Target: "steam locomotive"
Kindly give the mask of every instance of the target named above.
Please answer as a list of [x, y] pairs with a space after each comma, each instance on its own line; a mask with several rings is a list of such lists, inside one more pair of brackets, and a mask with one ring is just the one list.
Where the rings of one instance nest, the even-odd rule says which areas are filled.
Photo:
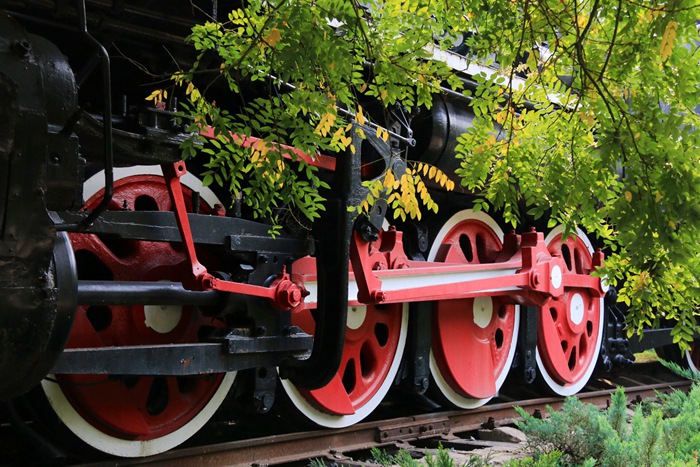
[[[235, 404], [255, 413], [268, 413], [279, 398], [298, 416], [324, 427], [344, 427], [364, 419], [383, 401], [393, 386], [434, 406], [480, 407], [498, 394], [508, 375], [511, 384], [538, 383], [558, 395], [572, 395], [584, 388], [595, 369], [630, 363], [637, 349], [671, 344], [666, 330], [650, 332], [641, 343], [624, 338], [624, 316], [604, 280], [592, 275], [605, 256], [582, 231], [567, 239], [559, 227], [545, 234], [528, 225], [523, 234], [504, 233], [497, 219], [470, 209], [471, 196], [431, 188], [441, 213], [393, 226], [381, 205], [368, 217], [357, 218], [347, 209], [365, 196], [363, 163], [372, 158], [374, 178], [401, 164], [400, 127], [389, 142], [370, 138], [357, 144], [357, 154], [348, 157], [320, 156], [314, 159], [329, 184], [325, 213], [308, 229], [288, 229], [271, 238], [268, 223], [248, 217], [229, 196], [202, 185], [195, 164], [185, 167], [178, 146], [187, 136], [170, 111], [146, 105], [144, 84], [193, 59], [184, 39], [194, 24], [229, 10], [234, 2], [211, 0], [169, 3], [96, 0], [0, 1], [0, 399], [36, 407], [36, 425], [94, 450], [122, 457], [150, 456], [175, 447], [196, 433], [222, 405]], [[409, 129], [416, 143], [409, 155], [452, 174], [458, 165], [451, 156], [458, 136], [468, 129], [473, 116], [466, 98], [447, 94], [414, 118]], [[467, 86], [474, 86], [466, 60], [455, 51], [444, 55]]]

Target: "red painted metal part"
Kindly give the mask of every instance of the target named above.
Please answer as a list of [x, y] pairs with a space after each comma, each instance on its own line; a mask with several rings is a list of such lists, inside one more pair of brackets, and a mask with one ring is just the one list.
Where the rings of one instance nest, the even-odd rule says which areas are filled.
[[476, 325], [474, 318], [474, 299], [447, 300], [436, 302], [434, 321], [433, 352], [441, 373], [452, 389], [470, 398], [479, 399], [492, 398], [497, 392], [496, 379], [503, 372], [511, 342], [515, 333], [514, 306], [501, 298], [492, 298], [494, 315], [485, 328]]
[[[434, 306], [432, 351], [441, 375], [453, 390], [468, 398], [484, 399], [493, 397], [497, 391], [496, 381], [503, 372], [515, 333], [515, 305], [508, 303], [507, 298], [487, 297], [481, 299], [490, 312], [485, 315], [478, 315], [482, 303], [473, 298], [437, 301]], [[436, 256], [436, 261], [455, 262], [472, 265], [493, 263], [500, 254], [503, 248], [500, 238], [492, 228], [478, 219], [466, 219], [453, 227], [441, 241], [442, 245]], [[467, 255], [461, 245], [462, 241], [467, 245]]]
[[[333, 415], [353, 415], [373, 398], [386, 379], [398, 350], [403, 313], [403, 304], [364, 305], [350, 297], [349, 304], [349, 321], [353, 321], [353, 312], [364, 316], [359, 326], [347, 326], [341, 361], [338, 372], [328, 385], [316, 390], [300, 391], [305, 399], [317, 409]], [[305, 256], [292, 264], [292, 278], [295, 282], [311, 284], [317, 281], [315, 258]], [[307, 333], [314, 335], [315, 325], [312, 310], [316, 306], [314, 302], [302, 304], [292, 311], [291, 323]], [[386, 236], [393, 239], [395, 233], [382, 231], [380, 235], [380, 241], [369, 243], [368, 248], [371, 255], [386, 268], [385, 257], [379, 254], [378, 249]], [[351, 281], [354, 275], [351, 269], [350, 275]], [[394, 242], [390, 239], [387, 244]]]
[[[358, 300], [364, 303], [401, 303], [413, 301], [443, 300], [484, 296], [509, 296], [521, 304], [541, 306], [551, 297], [560, 297], [563, 293], [565, 284], [575, 284], [588, 290], [599, 297], [605, 295], [599, 277], [592, 278], [586, 275], [568, 277], [559, 282], [554, 278], [567, 268], [562, 258], [550, 254], [544, 242], [543, 234], [534, 231], [521, 235], [509, 234], [505, 236], [505, 248], [494, 264], [464, 264], [412, 261], [406, 258], [402, 247], [401, 232], [395, 231], [378, 248], [373, 247], [356, 233], [351, 244], [350, 256], [358, 288]], [[449, 273], [455, 275], [463, 274], [464, 278], [453, 283], [437, 282], [433, 285], [420, 285], [426, 281], [422, 279], [408, 286], [391, 289], [385, 286], [390, 280], [404, 277], [429, 278], [433, 276], [448, 277]], [[602, 262], [602, 252], [598, 256]]]
[[589, 282], [586, 277], [593, 279], [589, 274], [602, 259], [599, 253], [591, 255], [586, 245], [579, 236], [570, 237], [563, 241], [561, 234], [553, 238], [548, 247], [550, 254], [565, 258], [564, 280], [566, 290], [562, 296], [550, 299], [542, 308], [539, 315], [538, 338], [538, 346], [542, 346], [539, 353], [553, 380], [562, 385], [571, 384], [581, 380], [590, 366], [596, 364], [592, 360], [597, 353], [601, 315], [601, 295], [586, 286]]
[[[117, 438], [131, 440], [148, 440], [160, 438], [179, 429], [195, 417], [210, 400], [221, 384], [223, 374], [198, 377], [162, 377], [146, 376], [126, 378], [113, 378], [103, 375], [57, 375], [61, 389], [76, 411], [91, 425], [101, 432]], [[224, 326], [222, 322], [201, 315], [192, 307], [184, 307], [175, 314], [181, 313], [171, 329], [156, 331], [150, 327], [144, 306], [78, 306], [67, 348], [78, 348], [154, 344], [190, 343], [198, 341], [200, 328]], [[111, 279], [117, 281], [179, 280], [189, 267], [187, 255], [168, 243], [102, 239], [92, 234], [70, 234], [72, 245], [79, 261], [86, 261], [80, 274], [87, 274], [86, 279]], [[147, 198], [150, 210], [169, 211], [171, 207], [169, 195], [161, 177], [149, 175], [136, 175], [115, 182], [113, 201], [108, 209], [137, 209], [137, 204]], [[97, 193], [87, 201], [86, 208], [93, 209], [99, 202], [103, 194]], [[187, 206], [191, 206], [191, 194], [188, 189], [183, 199]], [[212, 213], [207, 205], [202, 201], [199, 212]]]
[[[291, 153], [300, 159], [305, 161], [307, 164], [331, 171], [335, 171], [336, 165], [336, 158], [321, 154], [309, 155], [298, 149], [287, 145], [275, 145], [281, 152], [283, 157], [287, 159], [292, 159]], [[272, 145], [272, 143], [265, 142], [262, 139], [250, 136], [231, 134], [232, 141], [246, 148], [261, 144], [268, 145]], [[218, 139], [212, 127], [205, 127], [200, 132], [201, 136], [211, 139]]]
[[[341, 362], [338, 372], [329, 384], [317, 390], [302, 391], [303, 396], [318, 409], [334, 415], [352, 415], [369, 401], [377, 392], [386, 378], [397, 351], [402, 318], [402, 304], [390, 305], [367, 305], [361, 326], [355, 329], [347, 327]], [[305, 332], [313, 334], [315, 326], [310, 310], [295, 310], [292, 314], [292, 324], [299, 326]]]
[[[604, 294], [600, 279], [584, 274], [569, 274], [559, 281], [554, 278], [567, 267], [561, 257], [553, 256], [547, 250], [542, 234], [534, 231], [518, 236], [513, 233], [506, 235], [502, 252], [493, 264], [463, 264], [443, 262], [423, 262], [409, 260], [404, 253], [401, 232], [392, 229], [384, 234], [379, 244], [364, 241], [356, 231], [350, 246], [351, 262], [358, 288], [358, 300], [362, 303], [402, 303], [414, 301], [441, 300], [486, 296], [509, 296], [519, 303], [541, 306], [551, 297], [561, 297], [565, 287], [580, 287], [589, 290], [591, 294], [600, 296]], [[162, 166], [178, 225], [191, 266], [191, 276], [184, 285], [193, 290], [219, 290], [225, 292], [269, 298], [277, 308], [286, 310], [300, 306], [306, 292], [301, 285], [290, 280], [289, 275], [284, 271], [270, 287], [265, 287], [221, 280], [211, 275], [197, 259], [179, 178], [186, 173], [185, 164], [181, 162]], [[406, 278], [438, 277], [431, 285], [410, 284]], [[451, 251], [455, 245], [442, 245], [447, 251], [440, 253], [447, 259], [460, 259]], [[383, 284], [402, 279], [409, 284], [392, 288]], [[451, 282], [438, 279], [461, 274], [465, 277]], [[595, 253], [594, 265], [602, 264], [602, 253]]]
[[191, 268], [191, 273], [183, 283], [184, 287], [194, 290], [215, 290], [270, 299], [277, 308], [287, 310], [299, 305], [305, 293], [300, 287], [289, 280], [289, 276], [284, 270], [269, 287], [265, 287], [222, 280], [211, 275], [203, 265], [198, 261], [193, 240], [180, 180], [187, 172], [183, 161], [179, 161], [173, 164], [162, 164], [162, 169], [174, 209], [179, 230]]
[[[415, 301], [437, 301], [483, 297], [506, 297], [506, 301], [533, 306], [544, 306], [550, 298], [563, 296], [564, 288], [577, 287], [596, 297], [601, 297], [605, 294], [600, 278], [585, 274], [563, 273], [560, 287], [552, 285], [552, 270], [557, 268], [566, 273], [567, 267], [561, 255], [551, 255], [544, 244], [542, 234], [535, 232], [525, 234], [521, 237], [514, 234], [507, 234], [504, 239], [504, 246], [493, 263], [436, 262], [414, 261], [407, 258], [403, 251], [402, 232], [391, 230], [383, 233], [381, 242], [364, 242], [356, 232], [351, 245], [351, 272], [349, 278], [351, 291], [356, 286], [358, 292], [356, 297], [349, 296], [349, 304], [370, 303], [405, 303]], [[314, 260], [311, 256], [298, 260], [292, 267], [292, 281], [311, 292], [310, 302], [303, 301], [295, 309], [315, 308], [315, 289], [317, 278]], [[463, 254], [456, 251], [459, 246], [447, 241], [441, 249], [438, 258], [459, 262]], [[602, 263], [602, 253], [596, 252], [593, 256], [593, 271]]]

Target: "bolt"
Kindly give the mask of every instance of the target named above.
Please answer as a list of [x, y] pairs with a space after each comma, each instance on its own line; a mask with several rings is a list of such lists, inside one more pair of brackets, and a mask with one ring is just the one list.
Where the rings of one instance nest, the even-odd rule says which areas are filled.
[[534, 288], [535, 288], [540, 284], [540, 280], [539, 273], [536, 271], [534, 271], [531, 275], [531, 283]]
[[429, 382], [428, 378], [421, 378], [415, 382], [415, 390], [417, 394], [424, 394], [426, 390], [427, 390], [429, 386]]
[[275, 301], [280, 308], [292, 308], [296, 306], [301, 302], [303, 295], [301, 289], [297, 286], [289, 281], [284, 281], [278, 285], [278, 295]]
[[374, 291], [372, 294], [372, 300], [375, 302], [380, 303], [385, 301], [387, 297], [386, 298], [386, 293], [383, 291]]
[[17, 56], [22, 57], [27, 57], [31, 49], [31, 43], [26, 40], [22, 40], [18, 41], [12, 42], [11, 49]]
[[488, 420], [484, 423], [482, 425], [483, 428], [488, 430], [492, 430], [495, 429], [495, 418], [493, 417], [488, 417]]

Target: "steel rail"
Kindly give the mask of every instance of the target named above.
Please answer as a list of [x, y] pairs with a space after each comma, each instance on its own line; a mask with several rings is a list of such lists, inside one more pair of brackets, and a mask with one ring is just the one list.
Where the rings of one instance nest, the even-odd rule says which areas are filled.
[[[409, 442], [421, 439], [450, 436], [459, 433], [476, 430], [488, 424], [497, 426], [511, 423], [520, 418], [514, 408], [515, 404], [530, 413], [539, 412], [546, 417], [548, 407], [555, 411], [560, 409], [566, 399], [561, 397], [548, 397], [512, 402], [497, 403], [471, 410], [459, 410], [362, 423], [340, 430], [326, 429], [263, 437], [176, 450], [149, 458], [129, 460], [120, 459], [118, 465], [178, 466], [193, 467], [220, 465], [234, 466], [241, 465], [273, 465], [315, 458], [329, 458], [341, 453], [368, 449], [374, 447], [390, 446], [400, 442]], [[628, 400], [640, 400], [671, 389], [689, 390], [691, 382], [683, 380], [624, 387]], [[610, 396], [617, 390], [612, 388], [577, 394], [579, 400], [604, 408], [610, 403]], [[88, 464], [92, 466], [115, 465], [113, 463]]]

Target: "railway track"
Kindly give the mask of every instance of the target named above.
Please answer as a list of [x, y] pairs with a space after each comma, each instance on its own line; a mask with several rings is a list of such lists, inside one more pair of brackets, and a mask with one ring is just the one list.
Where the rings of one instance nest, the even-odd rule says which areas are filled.
[[[532, 413], [538, 412], [545, 414], [547, 405], [558, 411], [565, 400], [561, 397], [533, 397], [530, 387], [525, 387], [517, 394], [503, 394], [495, 402], [477, 409], [418, 414], [406, 417], [388, 417], [336, 430], [327, 429], [277, 434], [179, 449], [156, 456], [142, 459], [124, 459], [80, 465], [87, 466], [141, 465], [156, 466], [255, 465], [259, 466], [276, 465], [292, 466], [307, 465], [312, 458], [324, 458], [327, 464], [334, 462], [341, 465], [369, 465], [356, 459], [369, 459], [371, 447], [380, 447], [391, 451], [400, 448], [417, 450], [440, 443], [453, 449], [467, 452], [478, 448], [499, 446], [504, 443], [475, 440], [473, 436], [477, 430], [511, 424], [518, 417], [513, 407], [517, 405]], [[628, 400], [632, 402], [655, 396], [656, 391], [689, 390], [690, 382], [676, 376], [657, 363], [634, 364], [628, 369], [612, 374], [605, 374], [591, 380], [585, 391], [577, 395], [581, 400], [603, 408], [609, 403], [610, 396], [618, 386], [625, 386]]]

